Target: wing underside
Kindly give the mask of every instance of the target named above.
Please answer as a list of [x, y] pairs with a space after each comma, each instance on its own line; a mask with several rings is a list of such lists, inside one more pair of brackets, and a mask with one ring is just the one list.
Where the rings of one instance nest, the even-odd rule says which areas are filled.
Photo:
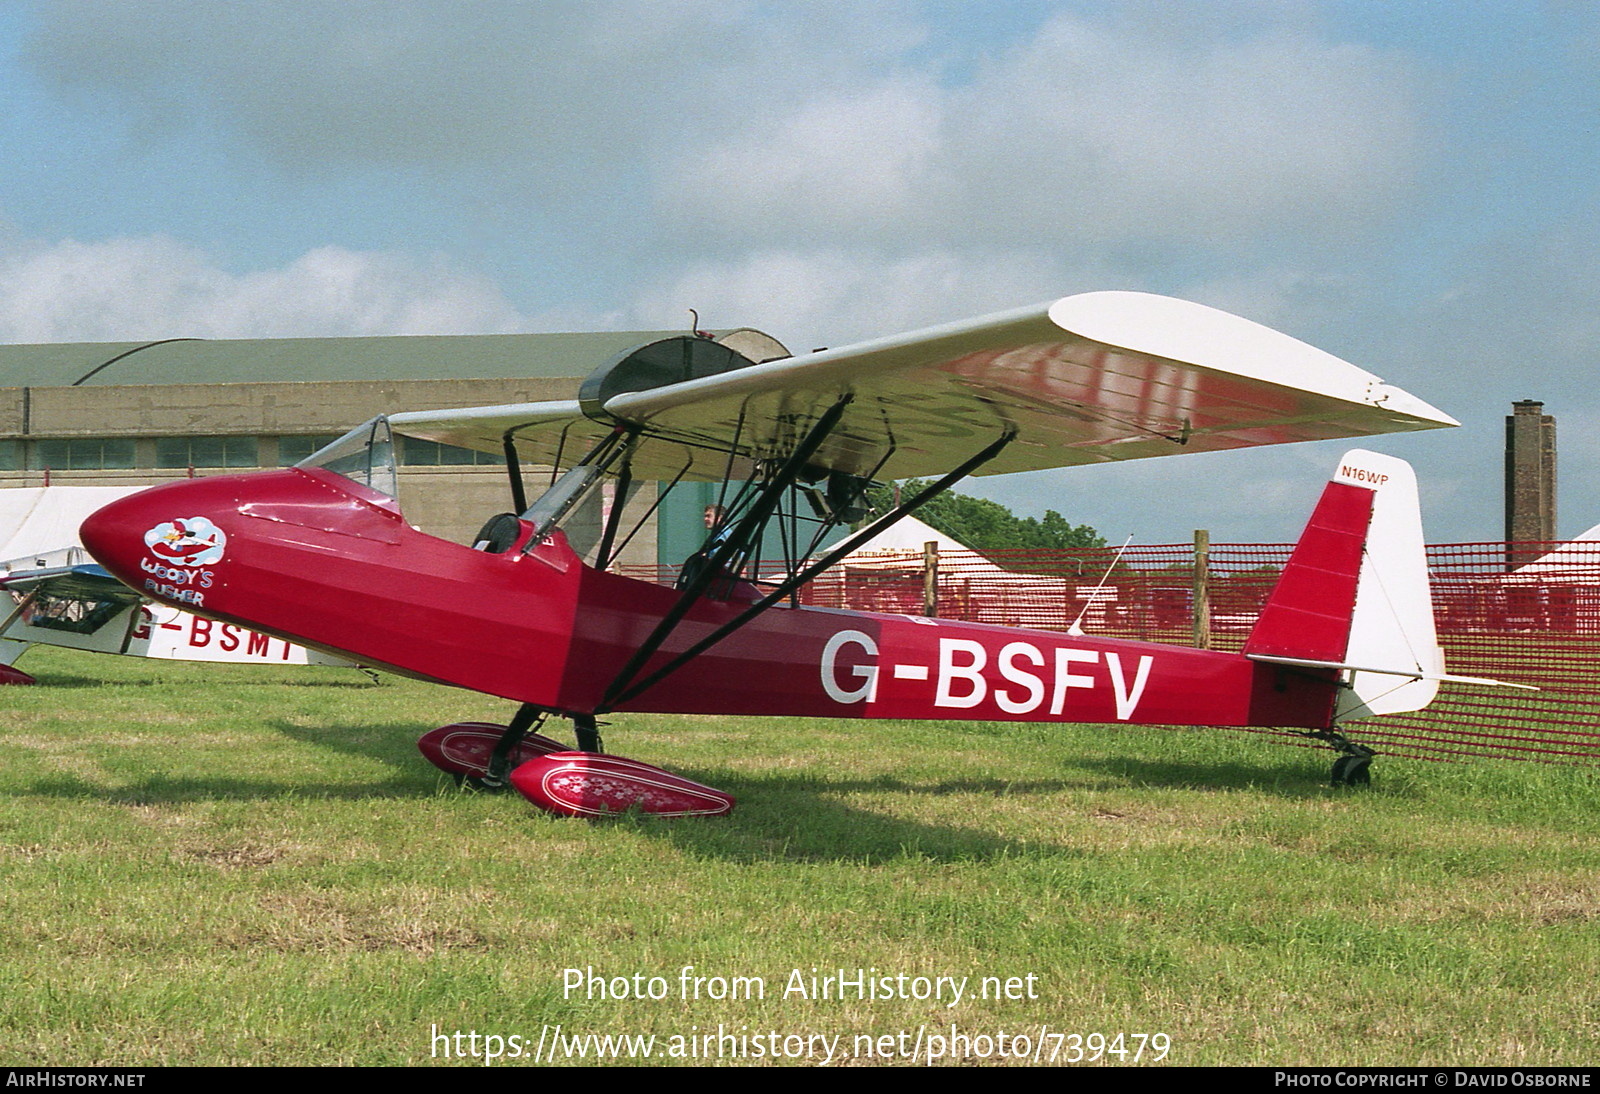
[[128, 612], [137, 610], [141, 597], [86, 557], [80, 546], [0, 564], [0, 663], [14, 662], [29, 642], [110, 650], [121, 641], [127, 630]]
[[848, 397], [843, 416], [809, 462], [815, 467], [885, 480], [937, 475], [1008, 432], [1016, 439], [980, 473], [997, 474], [1167, 455], [1451, 426], [1454, 419], [1376, 376], [1279, 332], [1197, 304], [1141, 293], [1103, 292], [878, 341], [740, 367], [713, 375], [609, 394], [599, 415], [576, 400], [393, 415], [395, 432], [496, 453], [510, 435], [525, 462], [549, 463], [580, 453], [617, 428], [640, 429], [651, 439], [635, 457], [634, 475], [643, 478], [717, 479], [742, 470], [728, 461], [781, 458], [829, 408]]
[[0, 563], [0, 590], [21, 594], [39, 592], [50, 597], [113, 601], [126, 605], [140, 602], [140, 594], [124, 585], [86, 555], [82, 547], [73, 547], [38, 556]]

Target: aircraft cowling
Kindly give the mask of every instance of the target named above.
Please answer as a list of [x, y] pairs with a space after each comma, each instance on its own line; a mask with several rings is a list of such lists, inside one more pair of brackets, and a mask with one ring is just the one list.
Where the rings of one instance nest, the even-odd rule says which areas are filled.
[[558, 533], [531, 552], [488, 553], [426, 535], [406, 524], [392, 498], [321, 468], [293, 468], [167, 484], [124, 498], [90, 515], [79, 532], [85, 546], [115, 577], [147, 596], [209, 618], [228, 621], [403, 674], [547, 706], [557, 706], [576, 606], [581, 564]]

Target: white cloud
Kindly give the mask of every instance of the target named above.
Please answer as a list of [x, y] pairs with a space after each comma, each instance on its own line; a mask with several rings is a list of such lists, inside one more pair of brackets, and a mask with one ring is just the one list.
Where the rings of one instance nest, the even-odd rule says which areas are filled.
[[1314, 444], [1132, 461], [992, 478], [975, 478], [959, 489], [996, 500], [1022, 514], [1040, 516], [1048, 509], [1058, 510], [1075, 523], [1088, 523], [1117, 546], [1130, 536], [1140, 545], [1189, 542], [1195, 529], [1206, 529], [1217, 543], [1288, 542], [1296, 540], [1343, 448], [1337, 441]]
[[663, 206], [698, 230], [717, 229], [728, 239], [772, 239], [779, 222], [792, 240], [815, 239], [835, 245], [869, 234], [984, 246], [1179, 241], [1211, 247], [1296, 233], [1327, 241], [1389, 223], [1413, 182], [1424, 150], [1419, 107], [1420, 74], [1406, 60], [1366, 47], [1333, 44], [1303, 32], [1272, 31], [1189, 42], [1135, 29], [1109, 29], [1061, 16], [957, 85], [891, 75], [797, 101], [779, 124], [735, 132], [708, 147], [687, 149], [661, 181]]
[[452, 0], [255, 0], [247, 4], [202, 2], [129, 5], [122, 0], [55, 0], [40, 11], [40, 27], [26, 48], [33, 67], [60, 90], [100, 101], [146, 131], [176, 136], [191, 127], [214, 127], [237, 136], [270, 162], [325, 169], [357, 164], [467, 170], [487, 165], [520, 178], [564, 171], [626, 167], [649, 159], [652, 151], [742, 120], [751, 124], [776, 104], [793, 103], [804, 88], [859, 80], [859, 72], [916, 40], [918, 32], [890, 8], [862, 2], [773, 8], [724, 0], [541, 0], [477, 0], [469, 5]]
[[734, 261], [701, 263], [641, 291], [631, 312], [639, 326], [681, 327], [690, 307], [697, 309], [703, 326], [750, 325], [769, 332], [798, 352], [816, 347], [819, 339], [835, 346], [1042, 302], [1087, 287], [1105, 287], [1103, 280], [1069, 268], [1046, 253], [1020, 251], [982, 255], [934, 250], [899, 256], [842, 250], [768, 250]]
[[71, 242], [15, 247], [0, 255], [0, 341], [15, 343], [130, 340], [184, 336], [211, 337], [267, 337], [500, 332], [519, 329], [522, 322], [493, 285], [439, 260], [419, 262], [406, 256], [323, 247], [309, 252], [282, 267], [236, 274], [226, 271], [202, 250], [162, 237], [138, 237], [91, 243]]
[[858, 3], [768, 5], [710, 0], [519, 3], [428, 0], [132, 5], [116, 0], [60, 0], [45, 7], [26, 55], [52, 86], [124, 114], [139, 132], [180, 140], [196, 129], [228, 136], [268, 163], [332, 172], [394, 166], [513, 195], [578, 193], [595, 208], [633, 198], [629, 185], [643, 175], [678, 246], [704, 251], [752, 246], [858, 246], [864, 237], [894, 240], [901, 248], [1071, 246], [1118, 241], [1177, 241], [1209, 247], [1299, 233], [1326, 240], [1384, 223], [1407, 194], [1424, 147], [1418, 99], [1423, 76], [1405, 57], [1321, 37], [1295, 7], [1241, 8], [1225, 29], [1185, 36], [1173, 26], [1213, 16], [1149, 6], [1136, 18], [1058, 16], [982, 46], [961, 40], [985, 18], [980, 9]]
[[743, 240], [796, 239], [796, 225], [825, 225], [831, 234], [874, 234], [887, 227], [898, 231], [918, 219], [923, 178], [940, 146], [941, 104], [935, 91], [924, 81], [897, 80], [849, 93], [824, 93], [801, 104], [771, 132], [750, 130], [730, 135], [722, 144], [681, 157], [665, 167], [659, 186], [667, 213], [682, 220], [681, 228], [733, 232]]

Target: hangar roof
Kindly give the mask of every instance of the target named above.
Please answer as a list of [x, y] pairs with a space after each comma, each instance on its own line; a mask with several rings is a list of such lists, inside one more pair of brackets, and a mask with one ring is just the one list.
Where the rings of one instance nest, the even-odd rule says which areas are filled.
[[79, 385], [133, 385], [183, 383], [537, 378], [582, 377], [614, 357], [636, 346], [684, 332], [633, 331], [486, 335], [252, 339], [174, 339], [149, 342], [73, 343], [34, 345], [0, 345], [0, 387], [63, 387]]

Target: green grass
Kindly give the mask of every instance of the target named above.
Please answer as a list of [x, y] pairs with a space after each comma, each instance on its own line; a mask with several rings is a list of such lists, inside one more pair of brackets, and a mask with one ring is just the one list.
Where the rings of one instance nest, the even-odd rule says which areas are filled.
[[[337, 670], [175, 665], [40, 650], [28, 659], [41, 687], [0, 689], [0, 1061], [11, 1064], [433, 1064], [433, 1029], [538, 1039], [546, 1024], [574, 1033], [675, 1035], [716, 1031], [838, 1036], [847, 1055], [859, 1036], [915, 1033], [1167, 1033], [1176, 1064], [1588, 1064], [1600, 1029], [1600, 794], [1591, 771], [1512, 763], [1439, 764], [1379, 758], [1368, 790], [1327, 787], [1330, 755], [1236, 732], [1094, 727], [622, 716], [606, 731], [609, 748], [733, 791], [741, 803], [729, 819], [581, 821], [547, 818], [516, 797], [464, 794], [417, 756], [414, 738], [443, 721], [505, 718], [510, 705], [463, 692]], [[930, 1001], [785, 998], [789, 973], [840, 969], [970, 978], [969, 998], [951, 1009]], [[591, 968], [604, 977], [662, 976], [666, 1000], [592, 999], [563, 991], [563, 970]], [[763, 977], [764, 1000], [681, 999], [679, 969], [705, 977]], [[1037, 998], [973, 1000], [979, 978], [1032, 976]]]

